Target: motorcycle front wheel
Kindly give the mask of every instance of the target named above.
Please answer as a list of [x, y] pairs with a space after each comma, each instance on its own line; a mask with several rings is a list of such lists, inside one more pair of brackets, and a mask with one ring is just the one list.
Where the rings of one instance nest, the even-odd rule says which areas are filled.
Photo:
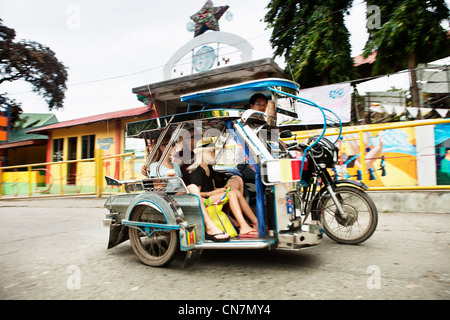
[[348, 186], [337, 186], [334, 190], [337, 200], [339, 201], [344, 212], [344, 215], [341, 215], [333, 199], [328, 191], [323, 194], [319, 201], [317, 210], [320, 214], [320, 218], [323, 224], [325, 234], [331, 239], [339, 243], [346, 244], [358, 244], [363, 242], [372, 236], [377, 226], [378, 220], [377, 208], [371, 198], [363, 191], [357, 188]]

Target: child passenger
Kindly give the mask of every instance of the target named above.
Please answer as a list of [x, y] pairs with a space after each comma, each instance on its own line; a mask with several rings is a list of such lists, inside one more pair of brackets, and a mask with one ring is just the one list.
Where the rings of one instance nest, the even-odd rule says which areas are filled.
[[[189, 167], [190, 173], [190, 182], [197, 187], [202, 200], [210, 198], [212, 202], [218, 201], [225, 194], [227, 187], [219, 186], [215, 185], [217, 173], [212, 166], [215, 162], [215, 148], [210, 146], [212, 140], [204, 139], [199, 141], [198, 147], [194, 149], [195, 157], [194, 163]], [[240, 189], [242, 185], [239, 180], [241, 178], [232, 178], [230, 182], [230, 190], [228, 194], [228, 202], [231, 210], [240, 227], [239, 233], [240, 237], [256, 237], [258, 233], [257, 229], [250, 226], [244, 217], [244, 213], [254, 226], [257, 226], [257, 219], [244, 197]]]

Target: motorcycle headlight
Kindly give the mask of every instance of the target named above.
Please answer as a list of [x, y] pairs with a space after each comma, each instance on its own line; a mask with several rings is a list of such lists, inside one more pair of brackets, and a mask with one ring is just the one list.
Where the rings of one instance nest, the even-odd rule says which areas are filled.
[[[332, 143], [326, 138], [322, 137], [318, 144], [311, 149], [311, 153], [315, 160], [319, 163], [324, 163], [327, 167], [331, 168], [335, 166], [338, 161], [338, 157], [339, 149]], [[313, 143], [318, 138], [317, 136], [309, 139], [308, 143]]]

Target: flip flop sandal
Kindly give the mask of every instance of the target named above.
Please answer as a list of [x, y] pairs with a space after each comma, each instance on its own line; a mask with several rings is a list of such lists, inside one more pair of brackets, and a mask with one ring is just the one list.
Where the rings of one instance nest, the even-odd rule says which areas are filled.
[[239, 237], [248, 238], [257, 238], [258, 236], [258, 231], [250, 231], [248, 232], [243, 234], [239, 234]]
[[218, 233], [213, 235], [205, 234], [205, 238], [206, 240], [210, 240], [216, 242], [226, 242], [230, 240], [230, 237], [224, 238], [218, 238], [215, 236], [224, 235], [226, 234], [222, 232], [223, 233]]

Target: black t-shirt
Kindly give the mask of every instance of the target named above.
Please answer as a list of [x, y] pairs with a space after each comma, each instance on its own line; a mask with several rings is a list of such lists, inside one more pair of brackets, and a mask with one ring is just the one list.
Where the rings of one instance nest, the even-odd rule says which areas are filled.
[[[200, 187], [202, 192], [207, 192], [215, 190], [214, 186], [218, 188], [224, 187], [226, 182], [222, 174], [218, 173], [219, 172], [214, 171], [212, 166], [208, 166], [210, 171], [210, 176], [207, 175], [204, 169], [199, 165], [195, 170], [191, 172], [189, 176], [190, 180], [190, 183], [194, 184]], [[214, 183], [212, 182], [214, 178]]]

